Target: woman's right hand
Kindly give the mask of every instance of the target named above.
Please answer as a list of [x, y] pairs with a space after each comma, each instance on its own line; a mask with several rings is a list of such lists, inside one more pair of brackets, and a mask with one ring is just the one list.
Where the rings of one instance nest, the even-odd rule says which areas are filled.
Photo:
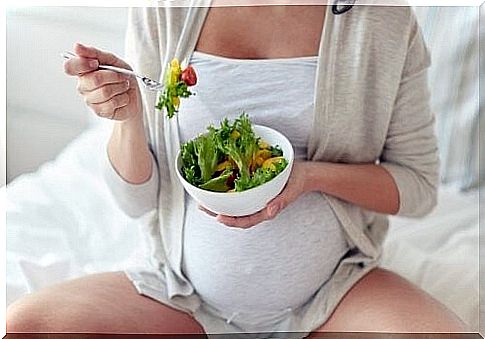
[[74, 53], [78, 56], [68, 60], [64, 64], [64, 69], [66, 74], [78, 77], [77, 91], [83, 96], [86, 103], [98, 116], [105, 118], [121, 121], [131, 120], [142, 116], [141, 94], [136, 79], [113, 71], [98, 69], [99, 64], [110, 65], [131, 70], [131, 67], [121, 59], [110, 53], [76, 43], [74, 46]]

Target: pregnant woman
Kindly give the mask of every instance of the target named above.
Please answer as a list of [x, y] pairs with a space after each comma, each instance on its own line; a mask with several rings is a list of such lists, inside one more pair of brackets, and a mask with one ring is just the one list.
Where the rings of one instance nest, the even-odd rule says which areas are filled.
[[[427, 70], [430, 60], [412, 10], [406, 7], [354, 6], [351, 10], [340, 14], [329, 6], [265, 6], [223, 7], [194, 2], [199, 7], [136, 8], [129, 11], [126, 61], [93, 47], [77, 44], [73, 47], [77, 57], [65, 62], [65, 72], [78, 78], [78, 90], [97, 116], [114, 120], [112, 136], [107, 144], [105, 174], [115, 197], [127, 214], [136, 217], [156, 209], [146, 231], [152, 248], [150, 265], [121, 272], [97, 274], [56, 285], [22, 299], [8, 309], [7, 328], [9, 332], [214, 333], [260, 332], [254, 337], [285, 336], [284, 331], [300, 331], [303, 338], [320, 331], [463, 332], [464, 326], [452, 312], [402, 277], [378, 267], [382, 242], [387, 230], [387, 215], [423, 216], [436, 205], [438, 178], [437, 144], [433, 133], [434, 119], [428, 105]], [[254, 122], [277, 129], [288, 137], [295, 149], [296, 161], [289, 181], [284, 190], [259, 213], [238, 218], [212, 214], [185, 194], [174, 173], [174, 156], [182, 143], [226, 117], [235, 119], [244, 109]], [[135, 79], [97, 68], [101, 64], [129, 68], [155, 79], [162, 79], [165, 67], [173, 57], [191, 62], [200, 78], [193, 90], [197, 95], [183, 101], [174, 119], [155, 109], [158, 94], [141, 89]]]

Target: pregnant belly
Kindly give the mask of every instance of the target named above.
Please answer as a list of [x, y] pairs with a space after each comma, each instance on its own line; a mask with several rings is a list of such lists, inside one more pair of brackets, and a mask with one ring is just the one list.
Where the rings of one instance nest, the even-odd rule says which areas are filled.
[[348, 248], [341, 226], [326, 200], [320, 193], [312, 192], [304, 195], [287, 207], [275, 218], [248, 229], [231, 228], [219, 223], [213, 218], [198, 210], [196, 201], [188, 199], [184, 232], [183, 270], [202, 299], [216, 308], [230, 312], [245, 310], [277, 311], [300, 306], [308, 300], [331, 275], [337, 264]]

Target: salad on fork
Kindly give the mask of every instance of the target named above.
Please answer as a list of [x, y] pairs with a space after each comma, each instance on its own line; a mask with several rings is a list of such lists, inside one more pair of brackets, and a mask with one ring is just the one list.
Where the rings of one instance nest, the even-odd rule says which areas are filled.
[[180, 105], [180, 98], [187, 98], [195, 93], [190, 91], [188, 87], [194, 86], [197, 82], [197, 76], [193, 67], [189, 65], [183, 70], [178, 59], [174, 58], [169, 64], [164, 80], [164, 87], [160, 95], [158, 103], [156, 106], [159, 110], [166, 109], [168, 117], [172, 118], [178, 110]]

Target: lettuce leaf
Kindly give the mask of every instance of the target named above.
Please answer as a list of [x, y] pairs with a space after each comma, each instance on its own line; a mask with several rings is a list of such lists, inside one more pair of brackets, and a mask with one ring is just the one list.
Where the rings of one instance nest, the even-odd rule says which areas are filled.
[[228, 155], [236, 164], [238, 168], [239, 176], [245, 180], [250, 177], [250, 165], [257, 152], [259, 149], [258, 142], [259, 138], [257, 138], [252, 128], [251, 122], [247, 114], [243, 113], [240, 117], [235, 120], [232, 126], [225, 118], [221, 125], [221, 129], [212, 129], [215, 136], [215, 141], [218, 147], [223, 153]]
[[271, 151], [271, 157], [278, 157], [283, 156], [283, 152], [279, 145], [275, 145], [277, 146], [270, 146], [269, 150]]
[[198, 165], [200, 169], [200, 177], [203, 183], [205, 183], [211, 179], [216, 170], [220, 157], [220, 153], [217, 148], [214, 137], [214, 132], [209, 130], [209, 133], [201, 135], [195, 139], [194, 143], [195, 153], [197, 155]]
[[182, 170], [184, 177], [191, 185], [197, 186], [202, 183], [201, 174], [200, 168], [198, 162], [198, 158], [195, 149], [195, 140], [190, 140], [182, 145], [181, 156], [183, 165]]
[[226, 192], [231, 189], [228, 184], [228, 180], [231, 175], [232, 175], [232, 171], [231, 170], [227, 170], [220, 174], [221, 175], [210, 180], [199, 186], [200, 188], [212, 191], [219, 192]]
[[239, 192], [253, 188], [263, 184], [271, 180], [284, 170], [288, 164], [287, 160], [283, 158], [278, 162], [276, 162], [272, 168], [257, 168], [251, 177], [241, 177], [237, 178], [234, 182], [235, 186], [235, 191]]

